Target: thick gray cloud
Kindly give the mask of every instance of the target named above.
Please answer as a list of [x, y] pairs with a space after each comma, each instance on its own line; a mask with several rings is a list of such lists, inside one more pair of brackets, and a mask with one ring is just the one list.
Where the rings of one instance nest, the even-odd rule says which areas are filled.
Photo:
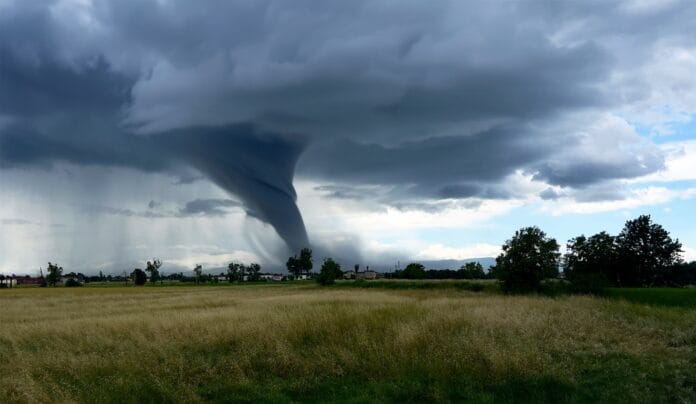
[[[515, 198], [504, 179], [523, 171], [537, 182], [571, 189], [581, 189], [648, 174], [664, 167], [664, 157], [656, 147], [612, 125], [593, 127], [589, 120], [606, 120], [606, 109], [621, 109], [654, 94], [653, 83], [631, 73], [647, 63], [661, 46], [690, 46], [695, 31], [696, 5], [687, 1], [654, 6], [640, 1], [573, 3], [549, 1], [496, 3], [447, 1], [423, 2], [361, 1], [289, 2], [207, 1], [140, 1], [48, 2], [6, 2], [0, 5], [0, 168], [35, 167], [49, 168], [58, 160], [84, 166], [103, 165], [174, 174], [182, 185], [197, 180], [199, 173], [240, 199], [249, 214], [271, 224], [292, 250], [309, 243], [292, 183], [298, 161], [298, 175], [333, 185], [325, 190], [334, 198], [361, 198], [344, 190], [359, 184], [384, 185], [392, 190], [379, 196], [394, 206], [414, 208], [422, 200]], [[221, 213], [224, 205], [202, 201], [185, 208], [202, 214]], [[557, 197], [550, 188], [542, 198]]]
[[154, 201], [150, 201], [147, 210], [136, 210], [125, 208], [117, 208], [108, 206], [96, 205], [85, 205], [81, 206], [82, 211], [86, 213], [101, 213], [131, 217], [158, 218], [169, 218], [200, 217], [204, 216], [211, 217], [220, 217], [228, 215], [233, 209], [242, 207], [240, 202], [229, 199], [196, 199], [191, 201], [186, 202], [183, 206], [172, 209], [159, 202]]
[[197, 216], [201, 215], [206, 216], [224, 216], [228, 214], [230, 208], [236, 208], [242, 205], [237, 201], [226, 199], [195, 199], [195, 200], [187, 202], [185, 206], [180, 211], [180, 215], [193, 216]]
[[398, 185], [401, 190], [426, 198], [464, 198], [468, 197], [503, 198], [507, 196], [506, 191], [489, 184], [500, 181], [514, 169], [542, 159], [548, 155], [553, 144], [535, 144], [514, 130], [501, 128], [464, 136], [433, 137], [389, 147], [376, 144], [365, 144], [345, 139], [337, 142], [323, 142], [308, 150], [306, 158], [301, 161], [299, 169], [304, 175], [349, 182]]

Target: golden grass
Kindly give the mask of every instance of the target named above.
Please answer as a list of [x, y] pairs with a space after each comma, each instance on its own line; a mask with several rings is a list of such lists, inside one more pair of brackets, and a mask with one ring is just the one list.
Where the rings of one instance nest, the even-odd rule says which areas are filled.
[[643, 306], [620, 301], [585, 297], [514, 297], [447, 290], [374, 290], [321, 288], [314, 286], [279, 285], [275, 286], [14, 289], [0, 291], [0, 402], [160, 402], [321, 400], [508, 401], [516, 399], [578, 401], [690, 402], [696, 398], [696, 310]]

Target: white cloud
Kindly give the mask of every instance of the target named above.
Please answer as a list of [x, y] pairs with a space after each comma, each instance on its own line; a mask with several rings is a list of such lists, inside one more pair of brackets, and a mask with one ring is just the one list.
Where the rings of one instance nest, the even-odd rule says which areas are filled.
[[683, 257], [686, 262], [696, 261], [696, 248], [684, 247], [683, 248]]
[[303, 213], [309, 232], [326, 231], [341, 229], [351, 233], [363, 235], [401, 235], [421, 229], [440, 228], [474, 228], [483, 225], [490, 219], [507, 213], [525, 203], [521, 200], [448, 200], [437, 204], [437, 210], [431, 211], [416, 209], [401, 209], [384, 205], [373, 199], [367, 200], [350, 200], [326, 198], [323, 192], [316, 190], [319, 184], [305, 180], [296, 181], [299, 199], [298, 204]]
[[678, 199], [691, 199], [696, 197], [696, 188], [691, 188], [680, 190], [675, 190], [662, 187], [649, 187], [639, 189], [629, 190], [626, 198], [621, 200], [588, 202], [578, 202], [569, 198], [563, 198], [556, 201], [543, 203], [541, 207], [541, 212], [550, 213], [556, 216], [569, 213], [577, 213], [588, 214], [624, 210], [637, 208], [643, 206], [650, 206], [663, 204]]
[[635, 183], [656, 182], [667, 182], [689, 180], [696, 180], [696, 140], [685, 141], [668, 143], [661, 146], [666, 155], [665, 169], [651, 175], [640, 177], [630, 181]]
[[490, 257], [494, 257], [500, 254], [501, 250], [501, 246], [497, 245], [482, 243], [478, 243], [462, 247], [451, 247], [440, 244], [436, 244], [430, 245], [420, 251], [415, 257], [419, 259], [435, 260], [446, 259], [456, 259], [460, 260], [473, 258]]
[[[674, 133], [671, 124], [688, 122], [696, 112], [696, 77], [693, 73], [696, 68], [696, 48], [680, 46], [653, 46], [649, 62], [637, 69], [629, 69], [615, 74], [615, 80], [624, 93], [624, 96], [635, 101], [624, 105], [621, 112], [629, 121], [650, 127], [652, 134], [667, 135]], [[636, 87], [635, 83], [642, 83], [648, 88], [639, 95], [630, 95], [630, 91]]]

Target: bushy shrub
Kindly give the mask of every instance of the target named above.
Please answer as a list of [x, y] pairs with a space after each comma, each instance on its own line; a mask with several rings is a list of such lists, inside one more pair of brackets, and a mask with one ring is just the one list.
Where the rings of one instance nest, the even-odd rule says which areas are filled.
[[319, 274], [316, 278], [316, 282], [322, 285], [329, 285], [335, 283], [335, 280], [341, 278], [343, 274], [340, 265], [331, 258], [326, 258], [323, 263]]
[[146, 283], [147, 277], [146, 273], [142, 270], [138, 268], [137, 268], [131, 273], [131, 277], [135, 285], [143, 285]]
[[78, 280], [71, 278], [70, 278], [65, 281], [65, 287], [79, 287], [83, 286]]
[[425, 279], [427, 274], [424, 265], [419, 263], [409, 263], [406, 267], [401, 273], [401, 277], [407, 279]]

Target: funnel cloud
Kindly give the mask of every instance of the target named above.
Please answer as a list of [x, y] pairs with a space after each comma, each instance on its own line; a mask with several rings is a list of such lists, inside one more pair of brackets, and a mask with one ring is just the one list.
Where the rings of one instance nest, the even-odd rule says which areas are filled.
[[304, 148], [304, 144], [298, 140], [273, 134], [259, 132], [250, 125], [238, 125], [216, 128], [196, 128], [165, 134], [157, 138], [185, 161], [191, 164], [213, 182], [230, 193], [239, 197], [244, 204], [247, 214], [270, 224], [285, 242], [291, 251], [297, 251], [310, 245], [301, 214], [296, 204], [297, 195], [292, 183], [296, 163]]

